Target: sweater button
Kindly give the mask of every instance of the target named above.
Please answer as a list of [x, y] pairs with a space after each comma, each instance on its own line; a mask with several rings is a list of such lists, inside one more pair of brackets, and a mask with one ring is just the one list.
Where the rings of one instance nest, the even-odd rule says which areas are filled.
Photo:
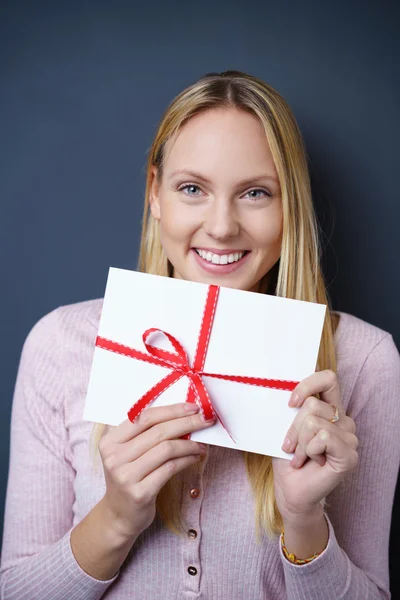
[[200, 490], [197, 488], [193, 488], [190, 492], [190, 494], [191, 498], [196, 499], [200, 494]]
[[189, 566], [188, 569], [188, 573], [193, 576], [195, 576], [197, 573], [197, 569], [195, 567], [191, 566]]
[[192, 539], [196, 539], [197, 535], [197, 534], [196, 530], [192, 529], [189, 529], [188, 532], [188, 537]]

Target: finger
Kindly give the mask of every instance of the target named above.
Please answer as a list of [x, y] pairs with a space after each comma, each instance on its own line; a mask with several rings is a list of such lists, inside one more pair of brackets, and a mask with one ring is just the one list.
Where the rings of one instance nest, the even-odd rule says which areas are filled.
[[358, 446], [358, 439], [354, 434], [341, 430], [333, 424], [326, 421], [325, 419], [311, 415], [306, 418], [299, 435], [299, 441], [295, 451], [295, 455], [292, 460], [291, 465], [297, 468], [301, 467], [307, 459], [308, 457], [323, 465], [325, 462], [325, 458], [318, 455], [311, 457], [308, 453], [309, 442], [322, 431], [327, 431], [331, 436], [336, 436], [351, 448], [356, 450]]
[[185, 416], [189, 414], [196, 414], [199, 410], [198, 404], [185, 402], [165, 406], [145, 408], [133, 424], [128, 418], [119, 425], [111, 430], [107, 435], [108, 441], [116, 443], [123, 443], [128, 441], [156, 424]]
[[335, 435], [351, 448], [356, 450], [358, 446], [358, 439], [355, 434], [343, 430], [321, 418], [310, 415], [305, 421], [299, 436], [299, 442], [295, 450], [295, 455], [292, 460], [291, 464], [297, 468], [301, 467], [306, 462], [307, 458], [311, 458], [322, 465], [326, 462], [324, 457], [311, 457], [308, 453], [307, 449], [310, 442], [317, 434], [323, 430], [329, 432], [330, 435], [335, 436]]
[[136, 484], [137, 490], [136, 497], [146, 499], [150, 502], [173, 475], [197, 463], [201, 460], [201, 456], [197, 455], [191, 455], [183, 457], [172, 459], [168, 461], [144, 478], [140, 483]]
[[215, 424], [213, 421], [207, 422], [204, 421], [201, 414], [195, 414], [182, 417], [171, 420], [158, 423], [149, 429], [138, 435], [133, 439], [126, 442], [127, 450], [130, 456], [141, 456], [157, 445], [167, 440], [171, 440], [179, 438], [186, 434], [210, 427]]
[[[311, 457], [324, 453], [326, 457], [326, 465], [330, 473], [329, 477], [331, 478], [333, 472], [341, 476], [346, 472], [354, 469], [358, 462], [358, 453], [353, 444], [349, 444], [337, 433], [327, 430], [321, 430], [309, 443], [307, 447], [307, 455]], [[350, 436], [354, 434], [346, 434]]]
[[293, 391], [289, 402], [289, 406], [294, 407], [298, 407], [302, 406], [307, 397], [314, 395], [318, 393], [322, 400], [339, 408], [343, 408], [342, 400], [337, 376], [335, 372], [331, 370], [323, 370], [313, 374], [301, 381]]
[[184, 440], [178, 439], [176, 440], [165, 440], [156, 446], [154, 446], [144, 453], [140, 454], [141, 449], [135, 444], [125, 444], [125, 450], [124, 455], [119, 455], [120, 464], [130, 463], [135, 473], [135, 477], [136, 481], [140, 481], [159, 467], [169, 460], [185, 456], [206, 453], [206, 445], [192, 440]]
[[[313, 396], [309, 396], [305, 401], [303, 405], [297, 413], [286, 435], [282, 449], [289, 453], [294, 452], [295, 449], [298, 442], [299, 434], [305, 420], [308, 416], [313, 415], [326, 419], [328, 423], [335, 413], [331, 405], [323, 401], [318, 399]], [[347, 422], [352, 420], [346, 417], [343, 409], [339, 409], [339, 421], [336, 422], [336, 426], [342, 428], [350, 427]], [[286, 440], [290, 440], [290, 443]]]

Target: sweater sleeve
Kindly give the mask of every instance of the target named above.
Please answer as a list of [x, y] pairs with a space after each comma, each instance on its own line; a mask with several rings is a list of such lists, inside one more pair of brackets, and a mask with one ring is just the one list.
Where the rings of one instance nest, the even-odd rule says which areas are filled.
[[99, 600], [117, 576], [107, 581], [96, 580], [84, 572], [75, 560], [70, 544], [73, 514], [72, 509], [74, 499], [73, 484], [75, 472], [67, 456], [68, 437], [64, 422], [63, 346], [58, 308], [44, 317], [36, 324], [27, 337], [23, 348], [17, 376], [12, 408], [11, 423], [10, 463], [7, 489], [0, 577], [0, 597], [5, 600]]
[[328, 546], [321, 555], [306, 565], [295, 565], [289, 562], [280, 548], [287, 592], [287, 600], [384, 600], [390, 600], [388, 555], [392, 509], [400, 459], [400, 357], [391, 335], [387, 333], [368, 355], [355, 384], [347, 413], [355, 420], [359, 442], [358, 450], [359, 460], [356, 469], [345, 478], [329, 496], [325, 507], [329, 530]]

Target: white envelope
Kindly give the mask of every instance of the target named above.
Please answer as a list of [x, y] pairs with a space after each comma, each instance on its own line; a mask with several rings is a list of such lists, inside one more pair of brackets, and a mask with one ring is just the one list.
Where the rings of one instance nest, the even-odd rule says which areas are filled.
[[[315, 371], [326, 309], [325, 305], [221, 287], [203, 372], [294, 381], [300, 381]], [[184, 346], [192, 366], [209, 285], [141, 273], [112, 267], [109, 271], [98, 335], [133, 348], [146, 352], [141, 335], [149, 328], [158, 328], [173, 335]], [[191, 439], [210, 444], [284, 458], [291, 458], [281, 448], [286, 433], [299, 409], [288, 407], [291, 392], [228, 381], [202, 376], [212, 403], [235, 442], [219, 422], [206, 430], [193, 433]], [[127, 412], [138, 399], [171, 370], [95, 347], [83, 418], [89, 421], [117, 425], [127, 419]], [[167, 405], [185, 401], [189, 383], [188, 377], [183, 377], [160, 395], [150, 406]], [[164, 336], [156, 334], [148, 342], [166, 350], [174, 351]]]

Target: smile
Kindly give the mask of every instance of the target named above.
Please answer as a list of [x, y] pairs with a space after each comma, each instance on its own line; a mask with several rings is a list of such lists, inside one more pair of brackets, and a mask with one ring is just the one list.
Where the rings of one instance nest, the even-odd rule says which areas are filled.
[[243, 258], [247, 251], [243, 251], [239, 252], [223, 254], [215, 254], [210, 251], [207, 251], [195, 248], [196, 253], [204, 260], [215, 265], [225, 265], [237, 262]]

